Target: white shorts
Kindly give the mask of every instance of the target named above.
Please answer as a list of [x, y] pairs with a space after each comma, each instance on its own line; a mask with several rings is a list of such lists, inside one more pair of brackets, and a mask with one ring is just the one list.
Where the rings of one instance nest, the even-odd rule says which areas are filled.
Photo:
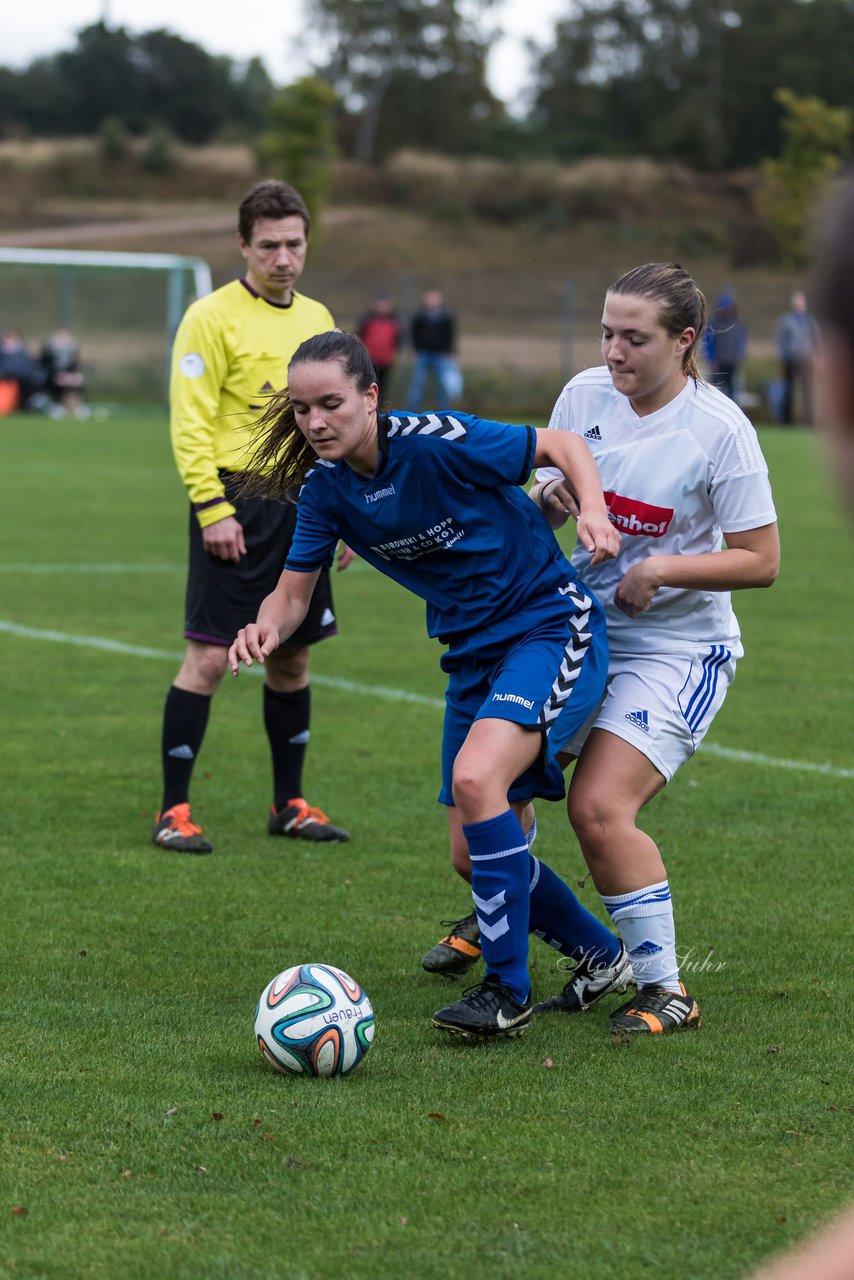
[[719, 644], [687, 648], [681, 653], [628, 654], [611, 656], [606, 690], [599, 708], [563, 749], [566, 754], [577, 756], [592, 728], [605, 729], [637, 748], [668, 781], [698, 747], [722, 704], [735, 674], [736, 662], [743, 652], [740, 645]]

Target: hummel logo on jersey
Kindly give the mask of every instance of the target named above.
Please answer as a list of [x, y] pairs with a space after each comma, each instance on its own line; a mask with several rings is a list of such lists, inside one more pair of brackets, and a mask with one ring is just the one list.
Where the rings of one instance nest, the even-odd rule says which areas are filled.
[[584, 432], [584, 438], [590, 440], [601, 442], [602, 437], [599, 425], [598, 424]]
[[380, 499], [395, 495], [395, 485], [391, 484], [386, 487], [377, 490], [372, 493], [364, 493], [365, 501], [369, 504], [375, 503]]
[[647, 710], [639, 710], [624, 714], [627, 720], [645, 733], [649, 733], [649, 719]]
[[194, 752], [188, 744], [183, 744], [168, 750], [168, 757], [179, 759], [194, 759]]
[[632, 957], [637, 957], [650, 956], [661, 952], [663, 948], [651, 940], [647, 939], [629, 952]]
[[532, 700], [528, 700], [519, 695], [508, 693], [496, 693], [492, 694], [492, 700], [498, 702], [508, 702], [522, 706], [529, 710], [533, 709], [534, 703]]

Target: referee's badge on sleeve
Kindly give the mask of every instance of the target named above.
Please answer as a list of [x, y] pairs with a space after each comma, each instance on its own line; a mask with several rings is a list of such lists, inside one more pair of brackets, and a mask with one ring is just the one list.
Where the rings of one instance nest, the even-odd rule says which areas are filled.
[[184, 355], [181, 359], [178, 366], [181, 373], [185, 376], [193, 379], [201, 377], [204, 373], [206, 368], [205, 361], [200, 353], [191, 352]]

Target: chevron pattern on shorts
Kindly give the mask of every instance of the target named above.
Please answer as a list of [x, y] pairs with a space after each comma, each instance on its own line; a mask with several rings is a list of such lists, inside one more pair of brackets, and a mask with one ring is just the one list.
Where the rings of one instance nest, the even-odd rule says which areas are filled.
[[592, 603], [592, 599], [573, 582], [558, 590], [574, 603], [578, 611], [570, 621], [572, 634], [566, 647], [560, 667], [549, 696], [540, 711], [538, 719], [540, 728], [547, 732], [567, 703], [576, 682], [592, 637], [588, 628]]

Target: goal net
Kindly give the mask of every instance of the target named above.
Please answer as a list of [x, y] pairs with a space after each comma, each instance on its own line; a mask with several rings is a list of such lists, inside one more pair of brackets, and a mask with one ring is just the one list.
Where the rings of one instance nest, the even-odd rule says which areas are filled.
[[164, 402], [167, 393], [169, 354], [174, 333], [189, 302], [212, 290], [211, 273], [205, 260], [182, 255], [13, 248], [0, 246], [0, 327], [16, 327], [30, 350], [37, 355], [49, 334], [59, 326], [71, 330], [79, 345], [90, 401]]

